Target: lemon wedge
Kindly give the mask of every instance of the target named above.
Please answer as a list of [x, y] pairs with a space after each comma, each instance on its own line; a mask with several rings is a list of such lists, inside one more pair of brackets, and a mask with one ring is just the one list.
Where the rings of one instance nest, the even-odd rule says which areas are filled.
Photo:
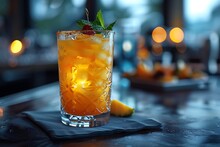
[[132, 108], [125, 104], [119, 101], [114, 99], [114, 100], [111, 101], [111, 112], [110, 110], [111, 115], [124, 117], [131, 116], [133, 114], [134, 110], [134, 108]]

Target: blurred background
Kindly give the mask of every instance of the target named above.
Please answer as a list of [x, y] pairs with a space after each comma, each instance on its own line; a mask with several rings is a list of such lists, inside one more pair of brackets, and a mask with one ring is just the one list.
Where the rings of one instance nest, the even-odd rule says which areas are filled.
[[1, 0], [0, 9], [0, 97], [27, 89], [53, 82], [58, 80], [56, 33], [59, 30], [68, 30], [79, 29], [76, 25], [76, 21], [80, 19], [86, 19], [85, 14], [85, 8], [89, 9], [91, 21], [95, 18], [96, 12], [100, 9], [102, 10], [106, 24], [110, 23], [117, 20], [114, 30], [116, 32], [115, 39], [114, 68], [123, 73], [132, 73], [136, 71], [137, 65], [141, 62], [145, 64], [149, 69], [153, 67], [154, 63], [158, 62], [166, 66], [180, 62], [189, 63], [194, 67], [211, 75], [219, 74], [220, 69], [219, 65], [220, 21], [220, 0]]

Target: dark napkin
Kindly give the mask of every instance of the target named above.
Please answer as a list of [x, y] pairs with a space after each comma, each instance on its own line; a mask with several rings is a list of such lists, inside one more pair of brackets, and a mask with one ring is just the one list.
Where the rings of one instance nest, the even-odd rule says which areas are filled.
[[143, 130], [150, 131], [161, 130], [161, 124], [153, 119], [150, 119], [145, 116], [138, 115], [138, 113], [136, 113], [130, 117], [117, 117], [111, 116], [109, 123], [105, 125], [100, 127], [88, 128], [78, 128], [67, 126], [61, 123], [60, 112], [58, 111], [46, 112], [32, 111], [28, 111], [30, 112], [25, 112], [14, 118], [8, 123], [8, 127], [4, 130], [0, 131], [0, 140], [7, 141], [35, 140], [40, 140], [50, 138], [53, 140], [64, 140], [80, 138], [88, 138], [98, 136], [103, 136], [110, 135], [118, 133], [126, 133], [124, 134], [134, 133]]
[[158, 130], [161, 128], [161, 124], [158, 122], [152, 119], [137, 115], [137, 114], [130, 117], [117, 117], [111, 116], [110, 119], [109, 123], [105, 125], [100, 127], [88, 128], [78, 128], [67, 126], [61, 123], [60, 112], [56, 111], [52, 112], [36, 112], [32, 111], [34, 112], [25, 112], [24, 114], [34, 123], [45, 132], [48, 136], [54, 140], [65, 139], [85, 138], [90, 137], [98, 136], [109, 135], [117, 133], [129, 133], [136, 132], [142, 130], [150, 130], [148, 131]]

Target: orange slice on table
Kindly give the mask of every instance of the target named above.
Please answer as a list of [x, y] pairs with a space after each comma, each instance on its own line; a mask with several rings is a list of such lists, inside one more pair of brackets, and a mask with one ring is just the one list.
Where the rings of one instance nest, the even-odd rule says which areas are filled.
[[125, 104], [117, 100], [112, 100], [111, 103], [111, 115], [124, 117], [131, 116], [133, 114], [134, 110], [134, 108], [132, 108]]

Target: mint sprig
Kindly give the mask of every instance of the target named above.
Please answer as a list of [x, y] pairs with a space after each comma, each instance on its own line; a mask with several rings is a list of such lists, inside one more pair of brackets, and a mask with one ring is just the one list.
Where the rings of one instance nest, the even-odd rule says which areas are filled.
[[103, 17], [102, 12], [103, 11], [99, 10], [96, 16], [96, 19], [93, 21], [92, 22], [87, 18], [89, 20], [81, 20], [77, 21], [78, 26], [82, 29], [85, 25], [87, 25], [91, 26], [93, 30], [99, 30], [97, 31], [108, 30], [112, 30], [113, 26], [115, 25], [116, 21], [115, 21], [107, 26], [108, 27], [105, 27], [105, 23]]
[[99, 22], [103, 28], [105, 28], [104, 21], [103, 17], [102, 12], [100, 9], [97, 14], [96, 18]]
[[115, 25], [116, 21], [112, 22], [114, 23], [109, 24], [106, 28], [106, 30], [112, 30], [113, 26]]
[[80, 20], [76, 22], [78, 26], [82, 27], [83, 29], [83, 26], [88, 25], [90, 25], [91, 27], [92, 23], [90, 21], [86, 20]]

